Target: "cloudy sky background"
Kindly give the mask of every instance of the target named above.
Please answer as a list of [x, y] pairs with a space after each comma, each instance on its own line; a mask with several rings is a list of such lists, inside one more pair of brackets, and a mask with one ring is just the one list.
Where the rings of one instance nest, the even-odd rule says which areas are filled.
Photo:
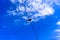
[[[53, 5], [49, 5], [49, 7], [48, 5], [43, 6], [44, 7], [47, 9], [46, 10], [43, 8], [42, 7], [42, 11], [41, 11], [39, 6], [41, 6], [43, 5], [40, 4], [40, 2], [36, 4], [33, 3], [33, 4], [29, 4], [28, 6], [33, 6], [32, 10], [33, 9], [35, 9], [31, 11], [31, 9], [27, 9], [27, 6], [26, 9], [24, 9], [25, 6], [23, 6], [23, 7], [24, 11], [19, 9], [19, 8], [16, 7], [18, 7], [22, 8], [20, 5], [22, 5], [18, 3], [14, 3], [10, 0], [0, 0], [0, 40], [58, 40], [59, 38], [55, 36], [59, 36], [60, 32], [59, 34], [60, 31], [56, 29], [60, 29], [59, 24], [60, 26], [60, 4], [59, 6], [60, 2], [59, 0], [58, 1], [54, 0], [53, 1], [51, 0], [49, 1], [54, 2]], [[28, 17], [29, 18], [32, 18], [32, 21], [31, 22], [27, 22]], [[33, 2], [38, 2], [39, 0], [38, 1], [34, 0]], [[31, 2], [33, 0], [29, 1], [31, 3]], [[18, 9], [20, 10], [18, 11], [16, 11]], [[13, 11], [15, 12], [11, 12], [11, 10]], [[51, 9], [52, 7], [53, 11]], [[47, 11], [50, 10], [52, 11]], [[18, 13], [20, 12], [21, 14]], [[46, 6], [48, 7], [46, 7], [44, 6]], [[31, 12], [31, 16], [30, 14]], [[38, 11], [35, 11], [36, 10]], [[24, 14], [25, 13], [27, 14]]]

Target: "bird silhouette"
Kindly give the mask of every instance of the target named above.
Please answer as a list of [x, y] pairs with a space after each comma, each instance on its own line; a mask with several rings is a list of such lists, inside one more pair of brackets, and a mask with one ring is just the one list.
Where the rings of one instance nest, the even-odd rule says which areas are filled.
[[26, 21], [31, 21], [33, 19], [30, 18]]

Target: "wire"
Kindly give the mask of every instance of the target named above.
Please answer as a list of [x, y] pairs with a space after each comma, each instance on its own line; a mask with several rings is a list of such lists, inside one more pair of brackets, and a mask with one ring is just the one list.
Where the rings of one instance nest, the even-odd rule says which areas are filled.
[[38, 40], [39, 40], [39, 38], [33, 26], [32, 25], [32, 29], [37, 39]]
[[[31, 26], [34, 33], [37, 39], [38, 40], [39, 40], [39, 38], [34, 28], [34, 26]], [[32, 19], [31, 18], [26, 21], [31, 21]], [[31, 25], [31, 24], [30, 23], [30, 25]]]

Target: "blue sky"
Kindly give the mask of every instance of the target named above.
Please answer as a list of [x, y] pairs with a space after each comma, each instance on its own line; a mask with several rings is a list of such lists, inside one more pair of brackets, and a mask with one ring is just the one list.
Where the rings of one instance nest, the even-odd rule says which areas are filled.
[[[24, 20], [19, 17], [21, 16], [7, 16], [7, 12], [6, 11], [10, 8], [8, 7], [15, 6], [11, 3], [10, 2], [9, 0], [0, 0], [0, 40], [37, 40], [36, 33], [39, 39], [40, 40], [52, 40], [51, 37], [52, 34], [53, 36], [53, 29], [54, 31], [57, 27], [56, 22], [60, 20], [59, 17], [60, 19], [60, 13], [59, 15], [60, 11], [60, 6], [55, 5], [54, 7], [55, 11], [55, 13], [53, 15], [49, 16], [48, 16], [44, 19], [42, 19], [36, 22], [32, 22], [32, 23], [28, 25], [24, 25], [22, 24], [26, 22]], [[18, 19], [18, 21], [16, 22], [13, 21], [15, 20]], [[34, 31], [33, 31], [32, 27], [34, 27]], [[35, 30], [36, 34], [34, 33]], [[20, 19], [21, 19], [21, 20], [20, 21]], [[54, 38], [54, 40], [55, 40], [55, 39]]]

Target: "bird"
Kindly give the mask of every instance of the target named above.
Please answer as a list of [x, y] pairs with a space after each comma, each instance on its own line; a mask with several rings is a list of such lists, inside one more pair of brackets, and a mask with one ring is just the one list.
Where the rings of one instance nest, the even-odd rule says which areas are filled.
[[28, 17], [27, 21], [31, 21], [33, 19], [29, 18]]

